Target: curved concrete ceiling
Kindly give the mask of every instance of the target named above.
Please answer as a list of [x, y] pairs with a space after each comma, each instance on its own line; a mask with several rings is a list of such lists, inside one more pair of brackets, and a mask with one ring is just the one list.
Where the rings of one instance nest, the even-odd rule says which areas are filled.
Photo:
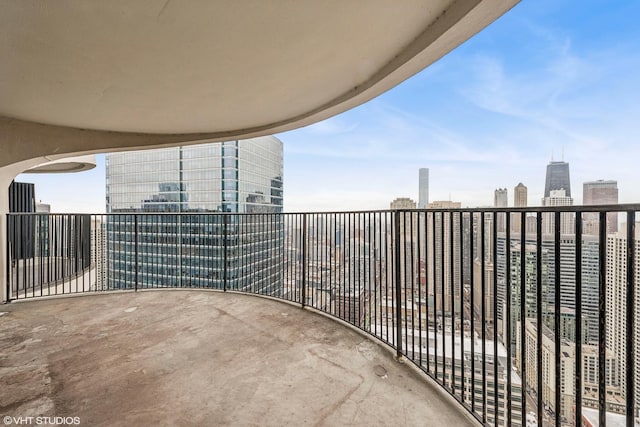
[[243, 1], [209, 0], [182, 2], [166, 0], [109, 1], [91, 0], [61, 0], [54, 2], [7, 0], [0, 3], [0, 133], [3, 155], [0, 164], [53, 154], [88, 152], [249, 137], [279, 132], [313, 123], [354, 107], [382, 93], [431, 64], [505, 13], [518, 0], [450, 0], [286, 1], [267, 0]]

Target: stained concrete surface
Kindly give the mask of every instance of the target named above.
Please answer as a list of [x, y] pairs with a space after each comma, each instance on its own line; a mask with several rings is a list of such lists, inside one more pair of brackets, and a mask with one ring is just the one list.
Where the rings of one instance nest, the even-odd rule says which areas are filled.
[[31, 301], [0, 306], [0, 350], [0, 416], [27, 417], [79, 417], [81, 426], [194, 425], [282, 426], [286, 425], [447, 426], [477, 425], [468, 414], [421, 374], [394, 359], [392, 352], [358, 332], [324, 316], [281, 302], [240, 294], [200, 291], [153, 291]]

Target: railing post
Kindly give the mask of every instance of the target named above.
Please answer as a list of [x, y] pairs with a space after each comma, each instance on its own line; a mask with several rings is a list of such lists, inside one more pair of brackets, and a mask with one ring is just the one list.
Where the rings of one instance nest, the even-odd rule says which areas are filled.
[[394, 273], [395, 281], [395, 301], [396, 327], [396, 343], [397, 357], [399, 360], [402, 356], [402, 324], [401, 305], [402, 301], [401, 292], [401, 270], [400, 229], [400, 211], [396, 210], [394, 214], [394, 227], [393, 231], [394, 235], [394, 250], [395, 254], [394, 259], [395, 275]]
[[606, 212], [602, 211], [599, 214], [599, 290], [598, 313], [598, 404], [599, 414], [598, 418], [600, 426], [606, 426], [606, 346], [607, 338], [606, 334], [607, 324], [607, 300], [606, 296], [607, 258], [607, 244], [606, 233], [607, 221]]
[[139, 256], [138, 243], [138, 215], [134, 215], [134, 245], [135, 267], [135, 286], [134, 291], [137, 292], [138, 288], [138, 260]]
[[582, 325], [582, 273], [583, 233], [582, 212], [576, 212], [575, 217], [575, 318], [575, 412], [575, 425], [578, 426], [582, 425], [582, 412], [583, 402], [582, 398], [583, 382], [582, 375], [583, 371], [582, 362], [583, 358], [582, 353], [583, 334]]
[[307, 252], [307, 214], [303, 214], [302, 235], [302, 278], [301, 301], [301, 305], [303, 309], [306, 304], [306, 274]]
[[[8, 303], [11, 301], [10, 288], [11, 266], [11, 247], [9, 241], [9, 237], [11, 232], [10, 223], [13, 219], [7, 214], [5, 215], [6, 223], [6, 234], [4, 234], [6, 249], [6, 256], [4, 269], [5, 269], [5, 288], [4, 301], [2, 302]], [[0, 274], [2, 269], [0, 267]], [[1, 232], [0, 236], [2, 236]]]
[[228, 248], [228, 244], [227, 240], [228, 236], [227, 232], [228, 218], [228, 214], [223, 213], [223, 262], [223, 291], [226, 292], [227, 290], [227, 276], [228, 270], [227, 272], [228, 253], [227, 255]]
[[627, 212], [627, 266], [626, 289], [626, 364], [627, 371], [626, 374], [627, 379], [625, 392], [626, 398], [626, 426], [634, 426], [634, 412], [635, 394], [637, 390], [634, 391], [635, 373], [635, 369], [634, 364], [638, 362], [636, 360], [634, 339], [635, 337], [635, 306], [636, 302], [635, 263], [635, 238], [636, 231], [635, 216], [635, 211], [631, 210]]

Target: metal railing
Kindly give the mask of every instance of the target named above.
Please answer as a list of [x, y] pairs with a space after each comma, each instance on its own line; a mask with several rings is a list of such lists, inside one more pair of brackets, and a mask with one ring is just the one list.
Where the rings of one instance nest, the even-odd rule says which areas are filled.
[[273, 214], [192, 213], [171, 214], [125, 213], [98, 215], [45, 214], [8, 214], [7, 291], [10, 300], [66, 294], [159, 288], [203, 288], [266, 295], [302, 304], [343, 320], [385, 342], [435, 380], [484, 425], [582, 425], [593, 418], [602, 426], [623, 419], [627, 427], [637, 423], [640, 345], [640, 259], [635, 217], [640, 205], [578, 207], [414, 210]]

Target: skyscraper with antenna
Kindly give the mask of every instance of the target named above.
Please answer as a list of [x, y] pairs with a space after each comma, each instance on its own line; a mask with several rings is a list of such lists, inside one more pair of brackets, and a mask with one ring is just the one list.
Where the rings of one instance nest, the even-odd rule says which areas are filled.
[[563, 160], [561, 161], [554, 161], [552, 155], [552, 159], [547, 166], [544, 197], [550, 197], [551, 191], [558, 190], [565, 190], [566, 197], [571, 197], [570, 175], [569, 168], [569, 164]]

